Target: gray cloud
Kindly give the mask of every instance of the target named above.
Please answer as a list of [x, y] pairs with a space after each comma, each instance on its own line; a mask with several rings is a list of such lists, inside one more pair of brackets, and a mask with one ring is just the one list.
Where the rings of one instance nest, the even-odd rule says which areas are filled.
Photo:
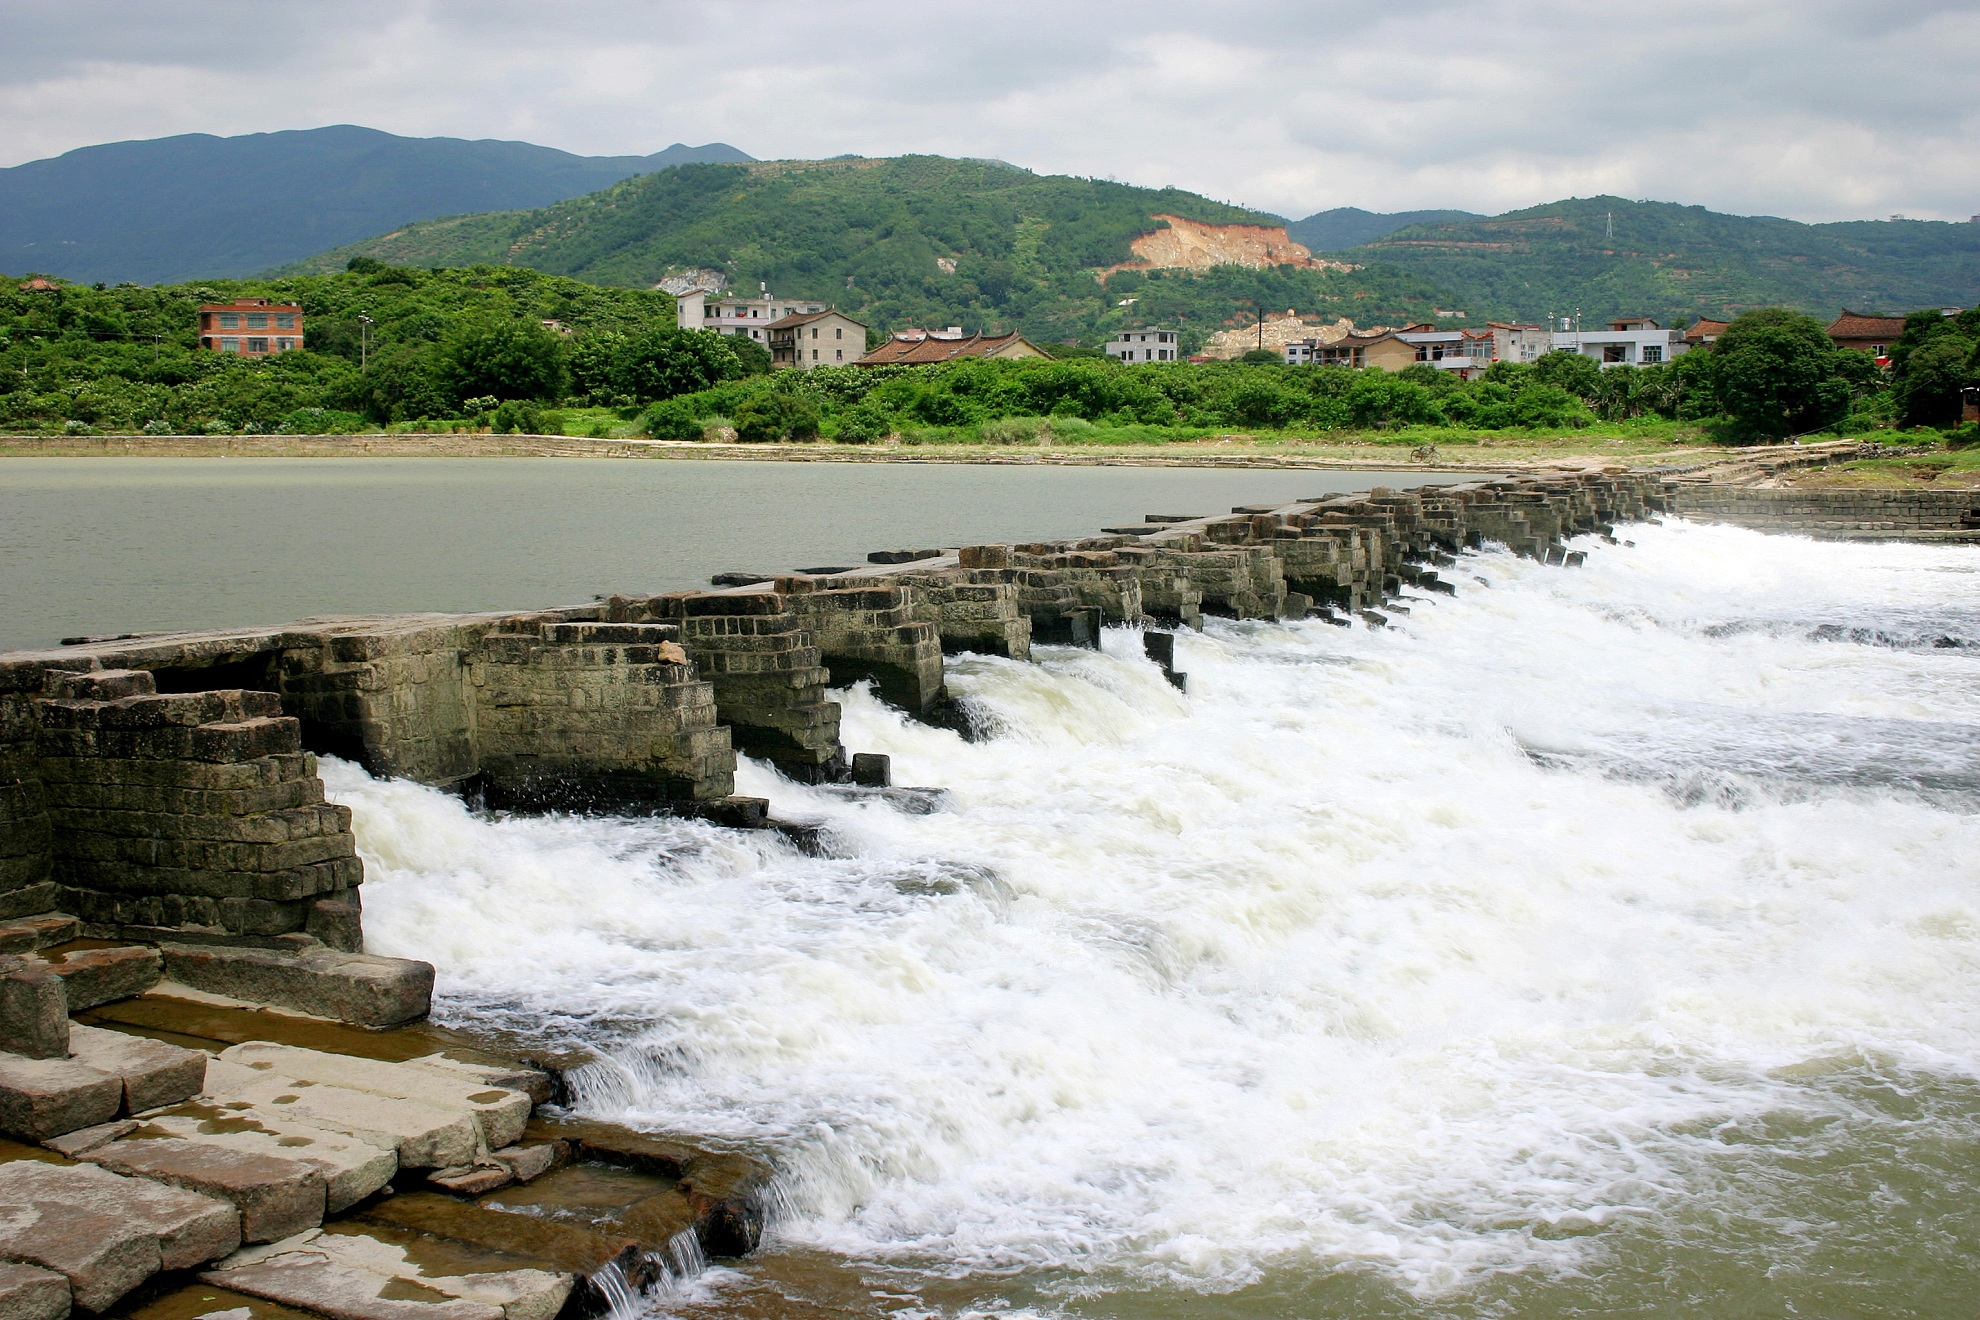
[[0, 165], [100, 142], [194, 131], [229, 134], [352, 122], [410, 135], [520, 138], [587, 154], [647, 153], [675, 141], [725, 140], [763, 158], [918, 152], [1002, 157], [1035, 169], [1181, 186], [1295, 216], [1327, 207], [1508, 209], [1570, 195], [1609, 192], [1814, 220], [1900, 214], [1961, 219], [1980, 210], [1980, 109], [1968, 89], [1980, 56], [1980, 16], [1971, 0], [1686, 0], [1632, 7], [1538, 0], [1510, 6], [1433, 0], [1407, 5], [1160, 0], [912, 6], [859, 0], [822, 5], [773, 0], [196, 0], [7, 0], [0, 10]]

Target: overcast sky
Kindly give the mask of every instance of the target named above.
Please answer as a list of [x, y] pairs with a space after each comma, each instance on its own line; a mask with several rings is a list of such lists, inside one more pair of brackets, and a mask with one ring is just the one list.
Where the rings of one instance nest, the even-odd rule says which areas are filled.
[[1965, 219], [1980, 209], [1980, 0], [1637, 0], [1435, 0], [1299, 3], [1295, 0], [995, 0], [805, 0], [0, 0], [0, 166], [108, 141], [196, 132], [227, 135], [351, 122], [405, 135], [521, 139], [584, 154], [646, 154], [674, 142], [726, 141], [760, 158], [919, 153], [999, 157], [1036, 170], [1178, 186], [1295, 217], [1339, 205], [1387, 211], [1444, 206], [1493, 212], [1594, 192], [1702, 204], [1718, 210], [1816, 220], [1888, 216]]

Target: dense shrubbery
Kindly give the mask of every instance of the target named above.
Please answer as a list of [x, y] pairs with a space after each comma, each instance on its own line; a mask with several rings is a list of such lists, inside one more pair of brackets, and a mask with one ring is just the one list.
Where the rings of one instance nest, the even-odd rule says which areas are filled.
[[[1893, 424], [1948, 426], [1958, 422], [1961, 390], [1980, 380], [1980, 313], [1914, 315], [1897, 347], [1889, 380], [1863, 354], [1834, 350], [1815, 321], [1774, 308], [1741, 315], [1713, 347], [1655, 367], [1600, 370], [1590, 358], [1562, 352], [1532, 364], [1498, 363], [1469, 383], [1421, 363], [1398, 373], [1238, 362], [1125, 365], [1103, 357], [769, 373], [760, 345], [675, 328], [672, 298], [653, 292], [601, 288], [506, 266], [418, 272], [358, 258], [342, 275], [171, 287], [25, 291], [0, 283], [0, 430], [151, 433], [332, 433], [430, 418], [512, 432], [556, 429], [558, 405], [613, 410], [656, 438], [698, 440], [717, 428], [747, 441], [967, 437], [993, 444], [1077, 443], [1102, 426], [1111, 440], [1234, 431], [1399, 433], [1412, 428], [1551, 431], [1645, 419], [1707, 423], [1731, 441]], [[197, 350], [196, 305], [243, 295], [296, 299], [306, 310], [306, 350], [255, 360]]]
[[[1073, 439], [1096, 423], [1111, 428], [1317, 432], [1351, 428], [1368, 432], [1426, 426], [1563, 429], [1590, 426], [1598, 417], [1589, 400], [1555, 382], [1553, 364], [1496, 366], [1481, 380], [1467, 384], [1425, 365], [1394, 374], [1343, 368], [1234, 363], [1125, 365], [1105, 359], [1027, 361], [971, 361], [920, 367], [835, 368], [734, 380], [656, 405], [644, 414], [641, 427], [656, 438], [688, 439], [715, 417], [732, 419], [741, 440], [786, 439], [820, 431], [855, 444], [899, 434], [971, 428], [984, 443], [1006, 445]], [[1589, 374], [1611, 421], [1638, 416], [1680, 417], [1687, 395], [1683, 383], [1667, 380], [1669, 367]]]
[[[607, 289], [507, 266], [417, 272], [359, 258], [341, 275], [155, 287], [20, 289], [17, 281], [0, 282], [0, 429], [56, 431], [73, 422], [102, 431], [169, 433], [297, 432], [320, 409], [326, 433], [364, 425], [490, 414], [503, 402], [549, 406], [568, 399], [629, 407], [740, 376], [745, 369], [730, 346], [712, 333], [676, 331], [673, 298], [649, 291]], [[242, 295], [301, 302], [305, 315], [305, 350], [258, 360], [197, 349], [196, 306]], [[522, 417], [512, 408], [501, 421], [514, 426]], [[485, 409], [467, 402], [494, 399]]]

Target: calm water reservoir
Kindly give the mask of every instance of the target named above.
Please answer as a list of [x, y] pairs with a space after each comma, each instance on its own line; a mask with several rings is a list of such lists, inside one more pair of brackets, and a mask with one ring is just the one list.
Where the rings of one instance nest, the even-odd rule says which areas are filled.
[[617, 591], [648, 593], [705, 586], [711, 573], [863, 563], [867, 551], [1088, 535], [1148, 513], [1216, 514], [1236, 505], [1366, 489], [1371, 485], [1476, 480], [1479, 475], [1409, 473], [558, 459], [23, 459], [0, 463], [0, 650], [52, 644], [64, 636], [275, 623], [303, 617], [387, 612], [525, 609], [577, 603]]

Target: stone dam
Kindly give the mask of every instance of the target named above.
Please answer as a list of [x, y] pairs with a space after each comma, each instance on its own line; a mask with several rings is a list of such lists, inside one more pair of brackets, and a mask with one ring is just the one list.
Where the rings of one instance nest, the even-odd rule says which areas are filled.
[[[1214, 515], [1160, 513], [1074, 541], [875, 551], [867, 563], [720, 577], [712, 590], [618, 597], [543, 612], [318, 619], [269, 628], [73, 639], [56, 648], [0, 655], [0, 1157], [0, 1315], [45, 1320], [196, 1288], [199, 1297], [256, 1298], [342, 1319], [546, 1320], [605, 1312], [645, 1285], [754, 1248], [774, 1192], [774, 1170], [744, 1150], [577, 1120], [558, 1106], [587, 1065], [427, 1025], [433, 967], [364, 953], [361, 864], [346, 807], [327, 802], [314, 758], [328, 754], [505, 810], [681, 814], [807, 840], [807, 825], [734, 790], [737, 753], [767, 761], [790, 780], [925, 812], [941, 789], [894, 787], [886, 759], [845, 746], [830, 689], [865, 680], [894, 707], [969, 736], [972, 712], [944, 686], [944, 656], [964, 652], [1027, 659], [1034, 645], [1095, 646], [1105, 625], [1141, 627], [1147, 653], [1179, 688], [1172, 635], [1209, 617], [1384, 622], [1421, 596], [1456, 592], [1438, 572], [1486, 542], [1565, 568], [1581, 561], [1563, 542], [1667, 513], [1819, 535], [1980, 541], [1980, 508], [1967, 492], [1807, 492], [1731, 489], [1617, 470], [1305, 500]], [[615, 1171], [618, 1200], [584, 1229], [528, 1218], [601, 1168]]]

